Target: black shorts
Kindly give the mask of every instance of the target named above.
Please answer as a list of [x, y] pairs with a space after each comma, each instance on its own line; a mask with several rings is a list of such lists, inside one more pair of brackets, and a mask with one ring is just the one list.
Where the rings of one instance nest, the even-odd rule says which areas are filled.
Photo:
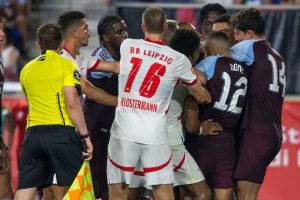
[[255, 133], [248, 129], [246, 129], [242, 134], [239, 143], [238, 153], [236, 167], [234, 177], [237, 181], [242, 180], [256, 183], [261, 184], [265, 176], [267, 168], [271, 162], [275, 157], [279, 151], [281, 147], [282, 143], [282, 138], [274, 134], [269, 134]]
[[19, 170], [18, 189], [22, 189], [34, 187], [41, 188], [54, 184], [61, 186], [71, 186], [83, 162], [82, 151], [82, 146], [79, 137], [75, 131], [74, 127], [69, 127], [57, 125], [51, 125], [47, 126], [38, 126], [30, 127], [26, 130], [26, 134], [23, 142]]
[[92, 174], [92, 178], [94, 189], [95, 197], [96, 199], [100, 198], [104, 198], [105, 193], [109, 192], [108, 191], [107, 174], [106, 170], [107, 166], [107, 162], [108, 146], [110, 136], [109, 129], [111, 128], [106, 128], [104, 129], [109, 131], [100, 130], [91, 132], [91, 140], [94, 146], [93, 153], [93, 158], [90, 162], [90, 166]]

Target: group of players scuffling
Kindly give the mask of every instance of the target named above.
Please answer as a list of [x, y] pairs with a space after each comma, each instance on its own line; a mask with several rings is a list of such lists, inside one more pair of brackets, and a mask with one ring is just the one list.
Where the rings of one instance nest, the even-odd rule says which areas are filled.
[[[37, 45], [42, 54], [29, 62], [21, 71], [20, 82], [29, 106], [26, 135], [23, 144], [19, 168], [18, 188], [14, 199], [20, 200], [34, 199], [37, 191], [41, 189], [45, 200], [63, 199], [84, 161], [90, 161], [95, 199], [128, 200], [152, 198], [156, 200], [189, 199], [200, 200], [256, 200], [268, 166], [279, 151], [282, 143], [281, 112], [285, 91], [286, 79], [284, 62], [279, 53], [274, 50], [264, 36], [265, 24], [263, 14], [255, 8], [242, 10], [231, 16], [227, 14], [225, 9], [219, 4], [207, 4], [200, 11], [201, 33], [197, 32], [192, 24], [167, 19], [164, 11], [157, 7], [148, 7], [142, 14], [142, 30], [145, 35], [144, 39], [132, 39], [128, 36], [126, 23], [120, 16], [111, 14], [100, 19], [97, 28], [100, 45], [91, 56], [80, 52], [80, 48], [88, 45], [88, 41], [91, 33], [83, 13], [78, 11], [69, 11], [60, 15], [56, 23], [42, 25], [37, 31]], [[6, 159], [1, 157], [2, 170], [7, 166]], [[80, 100], [82, 92], [85, 96], [83, 106]], [[1, 177], [8, 173], [3, 170]], [[12, 195], [4, 198], [12, 199]]]

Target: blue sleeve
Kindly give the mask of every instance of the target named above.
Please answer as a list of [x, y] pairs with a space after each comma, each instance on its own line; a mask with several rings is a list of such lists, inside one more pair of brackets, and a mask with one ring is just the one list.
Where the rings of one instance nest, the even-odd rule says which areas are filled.
[[216, 62], [219, 57], [220, 56], [214, 55], [212, 56], [207, 57], [200, 62], [195, 66], [196, 69], [203, 72], [206, 76], [208, 80], [211, 79], [214, 73]]
[[254, 60], [254, 55], [253, 46], [254, 42], [257, 42], [254, 40], [245, 40], [240, 42], [235, 45], [230, 49], [232, 58], [238, 61], [245, 63], [247, 66], [252, 65], [252, 64]]

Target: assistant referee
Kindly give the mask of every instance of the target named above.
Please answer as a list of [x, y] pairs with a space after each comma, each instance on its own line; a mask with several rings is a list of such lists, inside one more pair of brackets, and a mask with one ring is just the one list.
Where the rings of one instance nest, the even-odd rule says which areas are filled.
[[[40, 27], [37, 32], [37, 46], [41, 51], [41, 55], [29, 62], [22, 70], [20, 76], [20, 80], [23, 92], [27, 98], [29, 106], [26, 135], [24, 139], [19, 168], [19, 179], [18, 188], [15, 200], [33, 200], [37, 189], [47, 187], [53, 184], [57, 185], [58, 189], [55, 194], [56, 199], [62, 199], [75, 178], [83, 162], [83, 155], [87, 161], [91, 159], [93, 147], [91, 143], [79, 101], [80, 87], [79, 75], [76, 64], [71, 61], [60, 56], [60, 51], [62, 47], [62, 33], [60, 27], [55, 24], [47, 24]], [[82, 145], [85, 142], [87, 146], [87, 151], [82, 153], [83, 150]], [[75, 131], [75, 126], [78, 131]]]

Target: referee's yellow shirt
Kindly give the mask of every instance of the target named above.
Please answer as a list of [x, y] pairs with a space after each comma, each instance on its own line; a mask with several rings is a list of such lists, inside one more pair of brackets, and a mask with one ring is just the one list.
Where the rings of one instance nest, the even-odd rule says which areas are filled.
[[24, 66], [20, 75], [20, 80], [23, 91], [27, 98], [29, 105], [29, 113], [27, 119], [27, 127], [42, 125], [57, 125], [74, 126], [68, 114], [63, 91], [63, 86], [71, 86], [76, 87], [80, 86], [80, 80], [77, 66], [73, 61], [63, 58], [56, 52], [48, 49], [45, 54], [41, 55]]

